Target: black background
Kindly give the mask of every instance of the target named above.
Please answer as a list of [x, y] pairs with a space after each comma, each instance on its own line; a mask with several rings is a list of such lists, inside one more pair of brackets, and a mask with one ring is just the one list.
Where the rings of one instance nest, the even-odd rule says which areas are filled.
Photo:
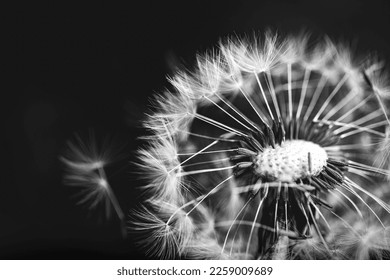
[[131, 152], [139, 145], [135, 138], [144, 132], [136, 125], [146, 108], [148, 97], [168, 86], [165, 75], [172, 74], [176, 67], [190, 67], [194, 61], [197, 52], [202, 52], [217, 44], [219, 39], [226, 35], [260, 33], [268, 28], [283, 33], [296, 32], [305, 28], [315, 34], [328, 34], [332, 39], [350, 41], [359, 54], [376, 50], [385, 60], [390, 61], [390, 1], [314, 0], [289, 1], [269, 0], [265, 1], [145, 1], [129, 1], [117, 6], [96, 1], [93, 5], [36, 3], [16, 8], [6, 26], [11, 33], [11, 65], [9, 71], [16, 78], [10, 91], [5, 91], [3, 100], [2, 161], [4, 165], [0, 188], [0, 259], [118, 259], [145, 258], [143, 252], [137, 251], [131, 239], [121, 242], [117, 221], [99, 222], [99, 211], [88, 216], [88, 210], [75, 204], [73, 191], [62, 184], [62, 168], [58, 158], [68, 140], [76, 133], [82, 135], [93, 129], [98, 140], [110, 136], [122, 149], [122, 157], [111, 168], [113, 188], [123, 209], [128, 213], [139, 199], [137, 185], [131, 176]]

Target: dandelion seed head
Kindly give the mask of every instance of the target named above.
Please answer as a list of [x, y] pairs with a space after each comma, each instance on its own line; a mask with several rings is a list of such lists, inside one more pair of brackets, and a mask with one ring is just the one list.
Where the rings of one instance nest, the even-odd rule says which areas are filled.
[[[139, 151], [140, 169], [150, 196], [143, 210], [149, 217], [150, 225], [155, 219], [156, 227], [150, 226], [150, 240], [162, 242], [162, 246], [150, 245], [152, 253], [160, 257], [166, 256], [163, 250], [168, 250], [169, 257], [206, 259], [211, 258], [303, 258], [307, 259], [328, 258], [366, 258], [366, 253], [356, 254], [335, 245], [337, 229], [349, 232], [350, 213], [363, 219], [361, 208], [367, 209], [380, 227], [384, 228], [383, 213], [390, 214], [390, 206], [374, 195], [374, 191], [366, 186], [366, 180], [381, 182], [390, 172], [382, 165], [378, 167], [374, 164], [379, 141], [387, 151], [386, 131], [389, 125], [384, 95], [387, 87], [383, 78], [377, 78], [376, 67], [369, 64], [368, 60], [357, 60], [348, 48], [334, 43], [328, 38], [314, 45], [307, 35], [282, 39], [271, 33], [252, 39], [229, 38], [220, 42], [219, 49], [197, 56], [197, 65], [193, 71], [182, 71], [168, 79], [176, 92], [157, 99], [156, 110], [149, 115], [144, 126], [152, 131], [149, 145]], [[365, 235], [358, 241], [371, 249], [372, 237]], [[334, 220], [348, 225], [333, 230]], [[148, 231], [146, 224], [140, 224], [142, 231]], [[157, 239], [155, 234], [162, 239], [165, 233], [169, 241]], [[155, 205], [175, 205], [171, 210], [164, 206]], [[168, 242], [176, 249], [166, 249]]]
[[94, 134], [91, 130], [88, 137], [83, 139], [77, 134], [73, 141], [69, 141], [66, 149], [64, 153], [60, 158], [64, 165], [64, 184], [77, 188], [77, 193], [74, 194], [77, 199], [77, 204], [85, 206], [90, 212], [99, 210], [100, 206], [103, 210], [107, 220], [114, 214], [119, 218], [121, 225], [121, 232], [123, 237], [127, 235], [124, 223], [124, 215], [109, 182], [106, 170], [108, 164], [112, 163], [116, 158], [115, 156], [118, 151], [114, 152], [112, 148], [112, 142], [107, 139], [99, 146], [96, 140]]
[[80, 186], [90, 185], [92, 187], [100, 184], [100, 182], [105, 180], [102, 173], [98, 171], [103, 169], [108, 161], [108, 155], [105, 150], [100, 152], [93, 136], [88, 140], [81, 140], [80, 136], [76, 136], [74, 141], [69, 141], [68, 143], [66, 152], [59, 159], [64, 163], [66, 171], [64, 178], [66, 184]]

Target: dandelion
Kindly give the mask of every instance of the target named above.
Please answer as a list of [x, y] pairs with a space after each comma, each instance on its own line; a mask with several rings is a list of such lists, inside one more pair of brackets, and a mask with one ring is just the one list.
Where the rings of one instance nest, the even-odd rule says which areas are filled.
[[[355, 236], [346, 217], [351, 213], [359, 218], [374, 217], [377, 227], [387, 231], [386, 218], [390, 211], [390, 206], [374, 194], [374, 188], [389, 176], [389, 169], [374, 164], [379, 150], [388, 147], [387, 131], [390, 123], [386, 113], [387, 91], [386, 78], [377, 71], [382, 65], [377, 61], [371, 63], [367, 60], [355, 61], [347, 48], [334, 44], [328, 39], [313, 46], [308, 36], [293, 37], [283, 40], [268, 32], [263, 38], [246, 40], [230, 38], [220, 43], [219, 50], [198, 56], [196, 69], [178, 73], [169, 79], [174, 89], [155, 99], [155, 109], [144, 122], [144, 127], [151, 132], [147, 139], [149, 144], [139, 151], [138, 169], [146, 181], [144, 188], [149, 199], [132, 216], [134, 228], [143, 236], [141, 243], [151, 257], [201, 259], [232, 258], [257, 259], [272, 258], [297, 259], [340, 258], [337, 247], [330, 240], [335, 220], [344, 223], [348, 236]], [[359, 234], [359, 248], [379, 246], [374, 239], [381, 236], [371, 231], [368, 235]], [[343, 247], [344, 258], [366, 258], [370, 255], [365, 248], [356, 253]]]
[[64, 184], [76, 187], [81, 190], [77, 194], [78, 201], [77, 204], [84, 205], [91, 211], [98, 209], [99, 206], [103, 208], [105, 213], [105, 218], [109, 219], [112, 215], [114, 211], [121, 223], [121, 232], [124, 239], [127, 235], [125, 224], [125, 217], [117, 199], [109, 183], [105, 169], [108, 164], [112, 161], [113, 152], [109, 147], [113, 145], [107, 143], [101, 147], [98, 147], [94, 134], [91, 132], [87, 140], [82, 140], [80, 136], [76, 135], [74, 141], [69, 141], [67, 151], [59, 158], [65, 166]]

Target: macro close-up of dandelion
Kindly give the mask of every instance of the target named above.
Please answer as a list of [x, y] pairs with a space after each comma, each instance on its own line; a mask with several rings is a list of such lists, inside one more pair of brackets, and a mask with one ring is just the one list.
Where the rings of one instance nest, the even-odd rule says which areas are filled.
[[[24, 6], [13, 14], [10, 25], [15, 27], [11, 48], [15, 58], [9, 69], [16, 71], [17, 82], [6, 103], [2, 141], [5, 153], [0, 202], [0, 256], [5, 260], [63, 260], [65, 267], [49, 266], [56, 271], [73, 272], [71, 261], [89, 273], [81, 277], [106, 277], [105, 268], [114, 276], [135, 276], [134, 272], [157, 269], [198, 269], [202, 275], [271, 275], [284, 278], [283, 273], [300, 275], [306, 266], [325, 278], [339, 266], [351, 277], [382, 272], [383, 267], [373, 268], [367, 263], [384, 264], [390, 259], [390, 45], [390, 2], [383, 0], [331, 0], [325, 1], [250, 0], [246, 1], [213, 1], [206, 4], [188, 1], [144, 1], [129, 4], [95, 3], [84, 10], [79, 6], [39, 3]], [[344, 260], [371, 260], [351, 270]], [[16, 268], [39, 269], [33, 262], [15, 263]], [[4, 261], [0, 273], [15, 270]], [[302, 268], [291, 260], [305, 260]], [[326, 265], [316, 260], [333, 260]], [[208, 260], [202, 263], [180, 260]], [[90, 260], [92, 265], [74, 260]]]
[[374, 57], [356, 57], [347, 47], [325, 38], [315, 42], [305, 35], [282, 38], [270, 32], [246, 38], [231, 37], [221, 40], [217, 48], [197, 56], [197, 63], [194, 69], [180, 71], [169, 77], [172, 88], [151, 99], [152, 107], [142, 125], [148, 130], [145, 146], [138, 151], [137, 174], [146, 182], [143, 186], [147, 199], [130, 217], [130, 229], [140, 235], [138, 244], [153, 258], [176, 259], [389, 259], [390, 245], [388, 178], [389, 174], [388, 163], [389, 123], [386, 104], [389, 97], [389, 89], [382, 62]]

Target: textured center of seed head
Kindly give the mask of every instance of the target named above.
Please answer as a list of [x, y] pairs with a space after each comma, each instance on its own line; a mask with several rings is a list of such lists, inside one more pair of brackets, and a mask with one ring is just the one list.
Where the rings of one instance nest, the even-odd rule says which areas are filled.
[[275, 146], [275, 148], [269, 147], [264, 149], [264, 151], [257, 156], [255, 172], [262, 177], [272, 181], [291, 182], [311, 176], [315, 176], [319, 174], [326, 165], [327, 159], [327, 153], [322, 147], [312, 142], [301, 140], [288, 140], [279, 145]]

